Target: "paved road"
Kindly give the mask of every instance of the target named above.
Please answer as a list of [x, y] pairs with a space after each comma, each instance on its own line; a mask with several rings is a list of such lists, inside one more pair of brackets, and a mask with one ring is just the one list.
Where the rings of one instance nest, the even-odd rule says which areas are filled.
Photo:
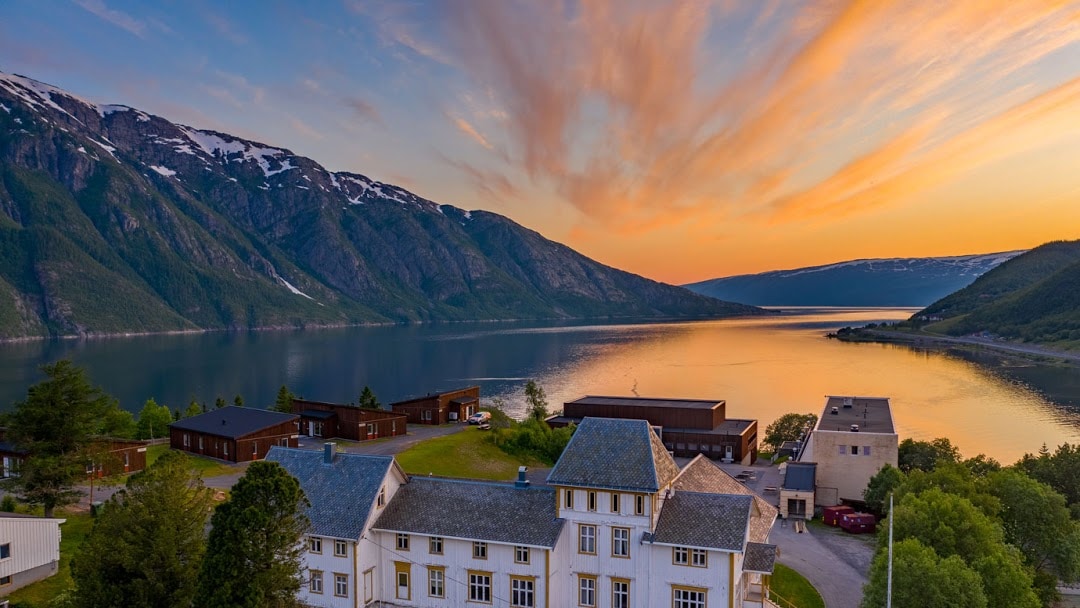
[[1061, 359], [1080, 364], [1080, 353], [1063, 351], [1051, 348], [1008, 341], [970, 336], [958, 337], [939, 335], [915, 334], [903, 332], [896, 332], [877, 330], [871, 331], [882, 336], [905, 340], [917, 345], [921, 343], [948, 343], [976, 345], [1003, 351], [1042, 356]]
[[797, 533], [789, 521], [787, 526], [778, 520], [770, 535], [770, 542], [777, 545], [780, 550], [779, 562], [796, 570], [810, 581], [823, 597], [827, 608], [857, 608], [862, 599], [862, 589], [867, 581], [866, 576], [857, 570], [839, 556], [827, 545], [820, 540], [812, 528], [807, 528], [805, 533]]

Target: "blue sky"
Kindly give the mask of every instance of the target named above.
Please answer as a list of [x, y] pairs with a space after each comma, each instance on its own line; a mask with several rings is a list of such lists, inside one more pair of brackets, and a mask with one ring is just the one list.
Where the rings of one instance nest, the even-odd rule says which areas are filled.
[[438, 202], [497, 211], [608, 264], [673, 282], [866, 257], [964, 254], [1029, 247], [1054, 238], [1080, 238], [1080, 3], [1036, 0], [1017, 2], [649, 0], [499, 0], [260, 2], [134, 2], [119, 0], [7, 0], [0, 4], [0, 69], [37, 78], [96, 101], [128, 104], [185, 124], [228, 132], [307, 155], [333, 170], [350, 170], [405, 187]]

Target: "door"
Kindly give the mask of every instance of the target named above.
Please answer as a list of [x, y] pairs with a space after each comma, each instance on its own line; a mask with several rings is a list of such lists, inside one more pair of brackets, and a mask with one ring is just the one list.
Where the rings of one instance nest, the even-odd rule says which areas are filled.
[[727, 460], [733, 460], [733, 450], [732, 446], [728, 445], [724, 449], [724, 458]]

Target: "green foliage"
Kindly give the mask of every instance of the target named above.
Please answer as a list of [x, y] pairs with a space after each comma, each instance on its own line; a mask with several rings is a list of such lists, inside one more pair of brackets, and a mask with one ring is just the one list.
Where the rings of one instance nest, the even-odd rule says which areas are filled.
[[490, 433], [470, 426], [458, 432], [421, 441], [395, 456], [398, 463], [406, 473], [412, 474], [503, 481], [514, 480], [520, 465], [535, 466], [541, 463], [529, 458], [517, 458], [501, 450], [490, 441]]
[[480, 411], [485, 411], [490, 412], [491, 416], [489, 423], [492, 429], [509, 429], [516, 422], [505, 413], [505, 402], [500, 398], [496, 398], [486, 407], [482, 407]]
[[811, 429], [817, 424], [818, 416], [812, 413], [805, 414], [787, 413], [776, 419], [767, 426], [761, 442], [762, 446], [775, 453], [785, 441], [798, 441], [806, 434], [807, 430]]
[[1072, 445], [1067, 443], [1061, 445], [1052, 453], [1044, 448], [1037, 456], [1028, 453], [1017, 463], [1017, 467], [1033, 478], [1050, 486], [1063, 495], [1070, 506], [1079, 518], [1080, 514], [1080, 473], [1080, 444]]
[[98, 433], [103, 436], [128, 439], [136, 438], [137, 430], [137, 426], [134, 416], [128, 411], [115, 407], [107, 410], [103, 417], [101, 426]]
[[204, 608], [291, 608], [300, 606], [296, 596], [303, 582], [301, 538], [309, 524], [303, 512], [308, 502], [297, 480], [275, 462], [258, 461], [251, 464], [233, 489], [229, 500], [218, 507], [213, 516], [206, 554], [200, 572], [194, 605]]
[[825, 608], [825, 604], [820, 594], [807, 579], [797, 572], [782, 564], [776, 563], [774, 567], [774, 572], [770, 581], [770, 592], [774, 595], [778, 595], [785, 600], [800, 608]]
[[10, 513], [14, 513], [17, 508], [17, 502], [13, 496], [9, 494], [5, 494], [3, 498], [4, 499], [0, 499], [0, 511]]
[[234, 398], [233, 403], [234, 406], [239, 407], [243, 407], [244, 405], [244, 401], [241, 395], [237, 394]]
[[70, 566], [76, 587], [76, 604], [82, 608], [105, 608], [133, 606], [190, 606], [193, 598], [200, 565], [206, 547], [205, 528], [212, 501], [211, 492], [192, 471], [189, 460], [183, 453], [173, 451], [162, 455], [149, 469], [130, 477], [126, 489], [113, 496], [99, 515], [89, 536]]
[[226, 407], [226, 401], [220, 396], [215, 399], [215, 407], [216, 409], [220, 409]]
[[963, 466], [969, 470], [973, 476], [981, 478], [985, 477], [991, 473], [1002, 469], [1002, 465], [996, 460], [983, 454], [980, 454], [976, 456], [962, 461]]
[[295, 397], [284, 383], [279, 389], [275, 402], [271, 409], [274, 411], [285, 413], [292, 413], [293, 403]]
[[[954, 608], [960, 606], [971, 608], [986, 608], [988, 603], [980, 575], [957, 556], [953, 555], [943, 559], [932, 549], [914, 537], [896, 542], [893, 548], [893, 571], [892, 606], [896, 608]], [[861, 608], [884, 608], [886, 604], [888, 557], [887, 547], [879, 549], [872, 563], [869, 580], [865, 588]]]
[[139, 414], [137, 426], [137, 438], [142, 439], [153, 439], [168, 436], [168, 425], [174, 420], [167, 405], [158, 405], [155, 400], [151, 398], [146, 401]]
[[90, 384], [83, 370], [66, 360], [41, 367], [47, 379], [29, 388], [27, 399], [16, 404], [8, 420], [9, 437], [16, 446], [30, 454], [20, 468], [20, 476], [7, 482], [27, 504], [44, 506], [46, 516], [51, 516], [55, 508], [75, 502], [80, 494], [73, 486], [85, 476], [85, 466], [92, 450], [93, 438], [102, 433], [106, 425], [117, 418], [112, 411], [119, 409], [116, 400]]
[[506, 453], [519, 458], [532, 458], [552, 466], [562, 453], [576, 429], [575, 425], [559, 428], [552, 428], [545, 422], [529, 416], [522, 422], [512, 422], [509, 428], [492, 428], [488, 439]]
[[538, 421], [543, 421], [549, 416], [548, 409], [548, 404], [544, 389], [533, 380], [529, 380], [524, 388], [526, 399], [528, 416], [532, 419]]
[[996, 517], [1001, 509], [1000, 501], [986, 490], [983, 480], [974, 476], [970, 469], [960, 464], [946, 461], [929, 471], [916, 469], [907, 474], [904, 482], [897, 491], [897, 500], [908, 494], [917, 494], [932, 489], [937, 489], [952, 495], [967, 499], [988, 517]]
[[959, 449], [953, 446], [948, 438], [937, 438], [930, 442], [913, 440], [909, 438], [901, 442], [898, 447], [898, 466], [902, 471], [907, 472], [916, 469], [924, 471], [931, 471], [941, 462], [959, 462], [961, 457]]
[[205, 412], [205, 407], [193, 399], [183, 413], [182, 417], [187, 418], [199, 415]]
[[365, 385], [358, 399], [358, 404], [360, 408], [376, 410], [382, 409], [382, 406], [375, 395], [369, 387]]
[[881, 515], [887, 514], [889, 494], [894, 492], [901, 486], [905, 478], [903, 473], [895, 467], [885, 464], [869, 481], [863, 495], [864, 500], [869, 511]]

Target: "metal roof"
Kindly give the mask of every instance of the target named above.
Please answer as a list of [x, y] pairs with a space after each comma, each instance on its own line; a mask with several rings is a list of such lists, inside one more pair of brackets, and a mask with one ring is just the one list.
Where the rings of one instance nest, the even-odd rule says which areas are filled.
[[722, 400], [711, 400], [689, 399], [631, 397], [609, 396], [596, 396], [588, 395], [567, 403], [569, 404], [624, 406], [673, 408], [680, 409], [705, 409], [710, 410], [726, 402]]
[[681, 491], [664, 501], [655, 531], [650, 538], [651, 542], [665, 544], [735, 552], [743, 551], [752, 508], [752, 497], [745, 495], [715, 494]]
[[358, 539], [362, 534], [376, 497], [393, 462], [393, 457], [337, 453], [332, 463], [324, 464], [324, 451], [305, 450], [275, 446], [267, 453], [266, 460], [277, 462], [298, 480], [311, 505], [305, 511], [311, 523], [310, 534], [346, 539]]
[[649, 423], [644, 420], [587, 417], [583, 419], [547, 479], [548, 484], [644, 492], [657, 492], [668, 485], [678, 474], [678, 467]]
[[816, 463], [790, 462], [786, 462], [786, 469], [783, 481], [781, 487], [786, 490], [805, 491], [814, 491], [816, 483]]
[[242, 437], [285, 422], [299, 420], [299, 416], [295, 414], [289, 414], [260, 409], [231, 406], [209, 411], [205, 413], [171, 423], [169, 427], [234, 439]]
[[332, 411], [318, 410], [304, 410], [298, 413], [301, 417], [306, 418], [320, 419], [324, 420], [337, 416], [336, 412]]
[[373, 527], [379, 530], [539, 547], [553, 548], [566, 520], [556, 517], [556, 498], [552, 487], [517, 488], [512, 484], [414, 476], [397, 491]]

